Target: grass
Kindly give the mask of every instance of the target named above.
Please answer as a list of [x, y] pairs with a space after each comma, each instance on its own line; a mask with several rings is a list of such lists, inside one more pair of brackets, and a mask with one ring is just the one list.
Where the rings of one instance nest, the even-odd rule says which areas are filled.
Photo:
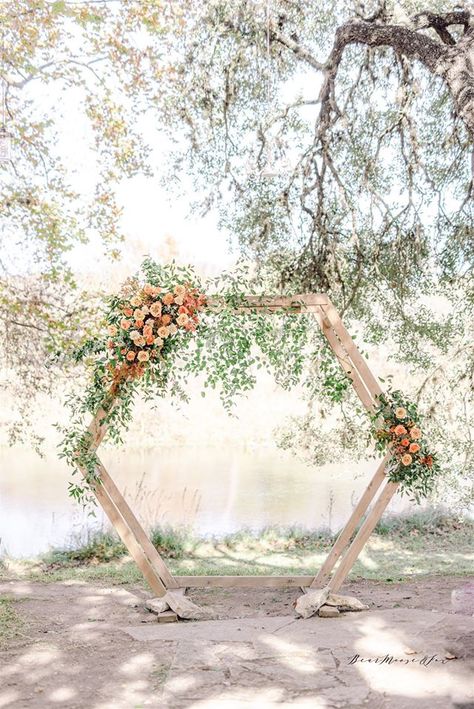
[[0, 596], [0, 649], [2, 649], [6, 646], [7, 642], [16, 637], [20, 632], [23, 626], [23, 620], [15, 608], [15, 600], [6, 596]]
[[[183, 529], [155, 528], [150, 535], [152, 542], [166, 560], [171, 572], [178, 575], [253, 575], [293, 575], [314, 573], [322, 563], [335, 538], [327, 532], [312, 532], [298, 527], [282, 528], [272, 526], [258, 531], [246, 529], [220, 538], [200, 538]], [[416, 575], [474, 575], [474, 553], [472, 549], [474, 534], [474, 522], [451, 517], [430, 511], [404, 516], [383, 518], [354, 566], [352, 576], [389, 581], [401, 580]], [[100, 580], [115, 584], [142, 582], [141, 574], [129, 557], [124, 546], [114, 535], [102, 533], [94, 537], [82, 548], [71, 550], [56, 550], [41, 559], [24, 562], [4, 561], [3, 577], [15, 575], [48, 582], [74, 579], [89, 580]]]

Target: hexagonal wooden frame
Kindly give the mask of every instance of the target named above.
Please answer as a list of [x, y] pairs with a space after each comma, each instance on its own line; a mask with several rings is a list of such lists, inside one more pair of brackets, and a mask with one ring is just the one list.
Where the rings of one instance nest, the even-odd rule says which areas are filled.
[[[393, 483], [386, 479], [385, 471], [388, 460], [388, 454], [381, 462], [316, 576], [173, 576], [104, 466], [98, 458], [98, 476], [102, 482], [94, 486], [94, 492], [100, 504], [154, 593], [159, 598], [170, 592], [181, 592], [187, 588], [216, 586], [236, 588], [246, 586], [295, 587], [316, 589], [326, 587], [335, 593], [339, 590], [380, 518], [398, 487], [398, 483]], [[354, 389], [368, 412], [375, 410], [378, 395], [383, 392], [345, 327], [336, 309], [325, 294], [308, 294], [291, 297], [269, 297], [247, 296], [244, 303], [234, 310], [242, 314], [250, 311], [304, 313], [313, 314], [341, 366], [352, 382]], [[91, 435], [90, 451], [96, 451], [106, 434], [105, 411], [101, 407], [94, 417], [88, 430]], [[210, 298], [208, 304], [210, 309], [220, 309], [221, 301], [217, 298]], [[178, 615], [172, 611], [163, 614], [167, 620], [174, 620]], [[370, 510], [368, 510], [378, 491], [378, 497]], [[332, 572], [341, 556], [340, 562], [332, 576]], [[82, 475], [87, 476], [86, 470], [80, 468]], [[356, 529], [363, 520], [356, 534]]]

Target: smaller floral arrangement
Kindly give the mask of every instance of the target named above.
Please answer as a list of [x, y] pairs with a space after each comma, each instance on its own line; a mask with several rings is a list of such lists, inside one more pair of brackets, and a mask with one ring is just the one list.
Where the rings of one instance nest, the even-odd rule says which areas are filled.
[[177, 283], [169, 289], [148, 283], [140, 285], [136, 282], [129, 282], [124, 287], [118, 297], [114, 298], [112, 305], [107, 317], [108, 347], [108, 360], [107, 367], [115, 379], [142, 377], [148, 364], [158, 361], [170, 349], [173, 339], [181, 333], [195, 331], [199, 323], [199, 312], [203, 310], [206, 304], [206, 297], [196, 288], [188, 284]]
[[422, 497], [426, 497], [433, 488], [435, 476], [439, 471], [439, 467], [435, 453], [430, 450], [427, 443], [422, 430], [416, 404], [406, 401], [401, 391], [391, 391], [387, 394], [381, 394], [378, 398], [380, 404], [372, 416], [372, 433], [376, 441], [376, 449], [383, 452], [390, 450], [392, 454], [388, 469], [388, 476], [391, 481], [400, 483], [401, 492], [410, 493], [418, 503]]

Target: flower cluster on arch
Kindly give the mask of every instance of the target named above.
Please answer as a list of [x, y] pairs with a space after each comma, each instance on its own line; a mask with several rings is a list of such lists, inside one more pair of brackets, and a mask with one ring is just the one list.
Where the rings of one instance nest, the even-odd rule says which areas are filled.
[[194, 332], [199, 323], [199, 312], [203, 310], [206, 304], [206, 296], [190, 284], [176, 284], [172, 289], [166, 289], [147, 283], [137, 288], [130, 285], [125, 286], [107, 317], [108, 345], [108, 361], [107, 368], [114, 379], [141, 377], [148, 363], [158, 359], [167, 350], [167, 343], [183, 332]]

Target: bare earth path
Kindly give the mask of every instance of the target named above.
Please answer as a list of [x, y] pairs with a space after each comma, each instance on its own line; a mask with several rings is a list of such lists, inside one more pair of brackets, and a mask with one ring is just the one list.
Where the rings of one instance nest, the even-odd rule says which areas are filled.
[[[465, 578], [434, 577], [401, 584], [362, 581], [348, 584], [343, 589], [369, 604], [370, 611], [328, 619], [296, 620], [291, 606], [299, 590], [194, 591], [191, 598], [214, 609], [214, 620], [173, 624], [157, 623], [155, 617], [136, 605], [147, 596], [142, 588], [104, 585], [81, 582], [44, 583], [16, 580], [0, 582], [0, 596], [10, 598], [21, 622], [15, 635], [0, 645], [0, 708], [66, 707], [72, 709], [138, 709], [142, 707], [216, 709], [301, 707], [305, 708], [367, 707], [371, 709], [470, 709], [474, 708], [474, 622], [472, 600], [473, 582]], [[452, 606], [451, 591], [464, 588], [460, 602]]]

